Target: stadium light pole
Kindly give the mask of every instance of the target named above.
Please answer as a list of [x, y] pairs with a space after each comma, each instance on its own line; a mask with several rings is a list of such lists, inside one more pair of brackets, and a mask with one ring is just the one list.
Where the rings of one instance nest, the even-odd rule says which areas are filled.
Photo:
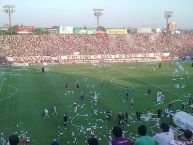
[[168, 31], [169, 29], [168, 25], [169, 23], [169, 17], [170, 19], [173, 15], [173, 12], [171, 11], [165, 11], [164, 16], [166, 19], [166, 27]]
[[97, 19], [97, 29], [99, 26], [99, 21], [100, 17], [105, 13], [103, 13], [104, 9], [93, 9], [94, 13], [94, 17], [95, 15]]
[[16, 10], [14, 9], [15, 7], [15, 5], [7, 5], [3, 6], [4, 10], [3, 10], [7, 15], [8, 13], [9, 19], [9, 31], [12, 36], [12, 29], [11, 16]]

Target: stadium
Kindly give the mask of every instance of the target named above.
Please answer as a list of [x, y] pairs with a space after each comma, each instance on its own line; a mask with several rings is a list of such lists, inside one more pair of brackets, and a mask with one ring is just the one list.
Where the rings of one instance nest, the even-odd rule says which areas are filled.
[[[154, 133], [160, 132], [160, 124], [164, 122], [170, 127], [170, 131], [174, 132], [178, 137], [179, 143], [183, 138], [183, 134], [186, 129], [193, 131], [193, 99], [192, 95], [193, 65], [192, 59], [193, 55], [193, 32], [183, 33], [185, 32], [178, 33], [177, 28], [169, 25], [167, 20], [167, 27], [160, 32], [144, 27], [139, 30], [132, 32], [130, 28], [105, 28], [99, 26], [99, 19], [103, 14], [96, 11], [101, 9], [94, 9], [94, 15], [97, 19], [97, 28], [81, 28], [69, 26], [62, 26], [46, 29], [45, 33], [41, 34], [37, 34], [34, 26], [17, 25], [15, 35], [10, 24], [7, 32], [2, 29], [0, 37], [0, 143], [7, 145], [7, 141], [11, 144], [10, 135], [16, 135], [19, 139], [20, 144], [29, 145], [48, 145], [53, 141], [58, 144], [65, 145], [78, 145], [82, 144], [97, 145], [89, 143], [89, 139], [96, 139], [99, 145], [115, 144], [113, 142], [115, 135], [112, 129], [116, 126], [122, 129], [122, 137], [132, 142], [131, 144], [136, 144], [140, 136], [138, 128], [141, 124], [147, 126], [147, 135], [154, 139]], [[8, 11], [4, 11], [9, 14], [15, 12], [9, 10], [14, 8], [7, 4]], [[173, 16], [166, 11], [165, 15], [168, 19]], [[173, 145], [168, 143], [166, 144], [157, 141], [158, 144]], [[177, 126], [181, 131], [175, 132]], [[178, 141], [174, 137], [171, 141]]]

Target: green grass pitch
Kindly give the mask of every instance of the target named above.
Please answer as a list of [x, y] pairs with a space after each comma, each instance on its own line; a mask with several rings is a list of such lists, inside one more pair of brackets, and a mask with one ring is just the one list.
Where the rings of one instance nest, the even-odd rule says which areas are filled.
[[[156, 124], [158, 122], [152, 120], [146, 121], [136, 121], [135, 111], [139, 109], [143, 114], [147, 114], [148, 111], [155, 114], [157, 108], [162, 108], [162, 113], [170, 100], [174, 102], [172, 110], [175, 111], [181, 109], [181, 104], [188, 101], [187, 95], [193, 94], [192, 84], [193, 86], [193, 69], [190, 63], [186, 62], [168, 62], [163, 64], [159, 70], [158, 63], [142, 63], [120, 64], [81, 65], [51, 65], [45, 66], [45, 73], [41, 72], [41, 66], [19, 67], [0, 67], [0, 143], [11, 134], [15, 132], [20, 136], [26, 133], [30, 137], [31, 145], [48, 145], [53, 139], [57, 139], [62, 145], [85, 144], [90, 135], [91, 130], [95, 129], [95, 133], [101, 145], [107, 144], [110, 139], [112, 126], [117, 125], [117, 116], [118, 112], [128, 112], [129, 116], [129, 122], [119, 126], [123, 127], [125, 137], [133, 139], [137, 138], [137, 126], [140, 124], [146, 124], [150, 135], [150, 130], [158, 131]], [[165, 96], [164, 103], [156, 103], [156, 97], [157, 91], [162, 91]], [[112, 121], [107, 121], [104, 111], [112, 109]], [[64, 113], [68, 113], [68, 119], [69, 123], [65, 128], [63, 124], [63, 117]], [[49, 118], [42, 117], [42, 112], [46, 107], [49, 111]], [[129, 97], [127, 98], [125, 94], [125, 86], [129, 87]], [[56, 106], [58, 114], [52, 115], [53, 106]], [[80, 94], [82, 90], [85, 96], [83, 101], [80, 100]], [[134, 101], [134, 107], [130, 106], [129, 101], [132, 97]], [[148, 89], [153, 90], [150, 96], [145, 95]], [[78, 115], [74, 112], [75, 102], [78, 109]], [[76, 88], [76, 83], [77, 79], [80, 83], [80, 88]], [[190, 107], [185, 104], [185, 110], [190, 112]], [[162, 117], [161, 120], [172, 122], [170, 119]], [[65, 82], [68, 81], [68, 88], [65, 90]], [[102, 87], [99, 85], [102, 79], [104, 83]], [[131, 90], [134, 84], [136, 90]], [[177, 84], [179, 84], [179, 88], [176, 88]], [[157, 116], [153, 115], [155, 119]]]

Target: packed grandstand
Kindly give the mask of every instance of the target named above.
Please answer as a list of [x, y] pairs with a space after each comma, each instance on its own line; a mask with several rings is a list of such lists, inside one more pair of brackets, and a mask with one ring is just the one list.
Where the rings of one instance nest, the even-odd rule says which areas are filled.
[[189, 56], [193, 55], [193, 33], [185, 34], [166, 34], [160, 33], [142, 34], [136, 33], [134, 34], [119, 35], [99, 34], [52, 34], [36, 35], [32, 34], [26, 35], [0, 35], [0, 45], [1, 63], [10, 63], [14, 65], [25, 64], [27, 65], [37, 63], [57, 63], [61, 64], [72, 63], [96, 63], [111, 62], [109, 63], [118, 62], [143, 61], [159, 61], [170, 60], [174, 58], [182, 58], [185, 56]]

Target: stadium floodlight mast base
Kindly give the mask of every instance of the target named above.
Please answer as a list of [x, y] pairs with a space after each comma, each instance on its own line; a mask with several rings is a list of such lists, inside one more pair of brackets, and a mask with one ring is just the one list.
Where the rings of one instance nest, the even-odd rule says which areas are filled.
[[94, 13], [94, 17], [95, 15], [97, 19], [97, 29], [99, 26], [99, 21], [100, 17], [105, 13], [103, 13], [104, 9], [93, 9]]
[[167, 11], [169, 10], [165, 11], [164, 16], [166, 19], [166, 27], [168, 31], [169, 29], [169, 25], [168, 27], [169, 21], [169, 17], [170, 19], [173, 15], [173, 12], [171, 11]]
[[11, 49], [12, 47], [12, 27], [11, 18], [11, 14], [12, 14], [17, 10], [13, 9], [15, 8], [15, 5], [5, 5], [3, 6], [4, 10], [3, 10], [7, 15], [8, 13], [9, 19], [9, 32], [11, 36], [11, 40], [9, 46], [10, 44]]
[[3, 10], [7, 15], [8, 13], [9, 19], [9, 31], [12, 36], [12, 27], [11, 18], [11, 14], [12, 14], [17, 10], [13, 9], [15, 8], [15, 5], [5, 5], [3, 6], [4, 10]]

